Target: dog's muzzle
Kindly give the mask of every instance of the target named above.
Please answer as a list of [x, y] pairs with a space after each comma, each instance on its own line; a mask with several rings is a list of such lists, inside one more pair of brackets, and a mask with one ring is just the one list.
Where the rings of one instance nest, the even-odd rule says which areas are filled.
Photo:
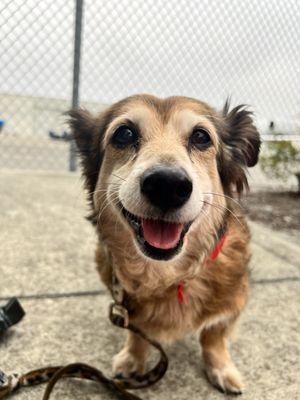
[[190, 198], [193, 188], [192, 182], [184, 169], [172, 166], [158, 165], [145, 171], [140, 179], [140, 190], [142, 195], [152, 210], [152, 216], [147, 215], [147, 217], [139, 216], [124, 208], [124, 205], [120, 203], [123, 215], [133, 230], [135, 234], [136, 241], [141, 251], [147, 256], [153, 259], [160, 260], [168, 260], [180, 252], [182, 247], [184, 237], [192, 222], [184, 223], [180, 221], [173, 220], [170, 216], [186, 203]]

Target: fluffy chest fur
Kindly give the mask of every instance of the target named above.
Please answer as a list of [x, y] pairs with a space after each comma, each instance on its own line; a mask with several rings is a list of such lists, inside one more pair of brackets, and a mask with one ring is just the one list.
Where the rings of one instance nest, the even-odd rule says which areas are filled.
[[[199, 250], [202, 246], [203, 257], [190, 257], [183, 260], [177, 266], [176, 261], [162, 269], [153, 264], [141, 262], [140, 258], [134, 256], [135, 250], [128, 245], [123, 237], [122, 246], [118, 251], [118, 246], [107, 237], [99, 241], [96, 256], [97, 265], [102, 279], [111, 291], [112, 274], [114, 270], [126, 292], [129, 300], [130, 316], [132, 322], [149, 333], [154, 337], [164, 341], [172, 341], [180, 338], [188, 332], [195, 331], [222, 322], [226, 323], [239, 314], [247, 301], [248, 287], [248, 270], [247, 266], [250, 256], [248, 247], [250, 238], [247, 226], [244, 221], [241, 225], [231, 218], [228, 222], [228, 235], [221, 252], [215, 261], [208, 260], [205, 256], [205, 247], [199, 237], [194, 246]], [[177, 293], [178, 283], [183, 282], [184, 305], [180, 303]]]

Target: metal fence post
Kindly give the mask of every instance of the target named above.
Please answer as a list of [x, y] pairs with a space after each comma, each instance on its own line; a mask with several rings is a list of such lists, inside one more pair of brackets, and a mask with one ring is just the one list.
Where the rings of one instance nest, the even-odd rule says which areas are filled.
[[[73, 73], [73, 77], [72, 100], [72, 108], [78, 108], [79, 104], [79, 91], [80, 69], [81, 47], [82, 28], [83, 6], [83, 0], [76, 0], [75, 28], [74, 39], [74, 50]], [[74, 140], [71, 140], [70, 144], [69, 167], [69, 171], [76, 171], [76, 144]]]

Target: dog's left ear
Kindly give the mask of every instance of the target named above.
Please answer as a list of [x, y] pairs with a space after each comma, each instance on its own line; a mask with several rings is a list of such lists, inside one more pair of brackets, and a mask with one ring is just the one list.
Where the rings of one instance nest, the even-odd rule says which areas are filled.
[[240, 105], [229, 111], [229, 101], [226, 101], [223, 111], [223, 116], [225, 124], [225, 130], [222, 135], [222, 138], [233, 160], [234, 161], [245, 167], [253, 167], [258, 161], [258, 157], [261, 143], [259, 134], [253, 122], [252, 116], [252, 112], [246, 109], [245, 105]]
[[222, 115], [218, 123], [220, 138], [222, 143], [218, 157], [218, 168], [220, 176], [224, 189], [230, 194], [234, 188], [240, 195], [244, 188], [248, 188], [246, 169], [253, 166], [257, 163], [261, 143], [259, 134], [253, 122], [252, 113], [246, 109], [243, 105], [238, 106], [229, 111], [229, 102], [227, 101], [223, 109]]

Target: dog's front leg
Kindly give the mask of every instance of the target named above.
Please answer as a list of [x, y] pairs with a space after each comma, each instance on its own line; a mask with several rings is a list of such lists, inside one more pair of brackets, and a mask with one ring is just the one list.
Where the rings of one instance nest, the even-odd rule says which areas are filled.
[[144, 340], [137, 335], [129, 331], [124, 347], [114, 358], [113, 363], [113, 371], [116, 377], [123, 378], [134, 377], [135, 374], [140, 374], [144, 373], [146, 363], [149, 350], [149, 344]]
[[210, 382], [221, 391], [226, 393], [241, 394], [244, 388], [241, 376], [231, 359], [228, 349], [228, 338], [229, 334], [232, 329], [232, 324], [228, 326], [229, 325], [218, 324], [202, 331], [201, 334], [200, 340], [202, 347], [203, 356], [205, 365], [205, 371]]

